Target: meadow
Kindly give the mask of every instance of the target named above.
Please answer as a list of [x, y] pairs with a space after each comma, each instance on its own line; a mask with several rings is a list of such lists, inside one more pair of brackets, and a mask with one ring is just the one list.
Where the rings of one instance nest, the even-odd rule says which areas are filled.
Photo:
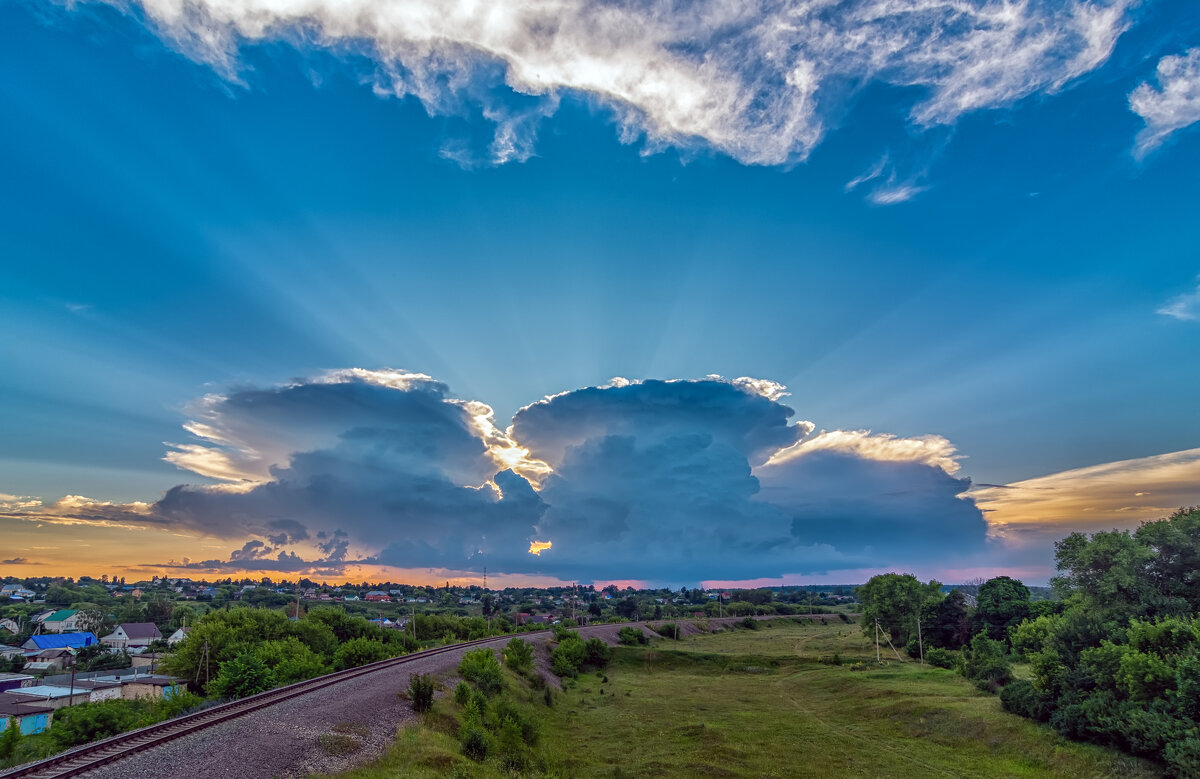
[[377, 762], [342, 775], [357, 779], [403, 776], [579, 776], [850, 777], [868, 776], [1041, 777], [1160, 776], [1159, 766], [1109, 749], [1067, 741], [1046, 727], [1003, 711], [997, 698], [982, 692], [952, 671], [901, 661], [884, 645], [885, 664], [875, 664], [876, 649], [853, 624], [800, 624], [790, 619], [763, 623], [761, 628], [656, 641], [647, 647], [619, 647], [609, 668], [567, 680], [547, 707], [544, 692], [525, 678], [506, 672], [506, 696], [541, 733], [519, 770], [493, 754], [480, 763], [462, 756], [457, 736], [460, 709], [449, 695], [440, 696], [432, 711], [400, 731], [395, 745]]

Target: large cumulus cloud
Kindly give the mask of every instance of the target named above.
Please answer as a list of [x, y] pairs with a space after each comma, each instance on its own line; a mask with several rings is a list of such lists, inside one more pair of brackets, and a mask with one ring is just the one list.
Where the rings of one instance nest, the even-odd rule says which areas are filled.
[[747, 164], [781, 164], [806, 157], [864, 84], [874, 82], [916, 89], [910, 119], [921, 127], [950, 124], [969, 111], [1008, 105], [1037, 92], [1053, 92], [1105, 62], [1126, 26], [1133, 0], [964, 0], [952, 3], [923, 0], [699, 0], [688, 2], [565, 0], [561, 2], [438, 0], [106, 0], [135, 14], [179, 49], [237, 79], [240, 48], [251, 43], [285, 41], [301, 48], [363, 53], [376, 63], [374, 87], [379, 94], [417, 97], [433, 115], [476, 111], [497, 126], [489, 155], [497, 162], [530, 157], [539, 120], [555, 111], [563, 94], [580, 94], [608, 108], [617, 117], [623, 140], [646, 139], [650, 147], [706, 145]]
[[[224, 559], [173, 562], [183, 569], [335, 572], [353, 564], [548, 575], [565, 579], [640, 579], [671, 582], [780, 576], [838, 569], [913, 565], [982, 550], [986, 530], [980, 510], [961, 496], [970, 483], [954, 476], [958, 458], [951, 443], [937, 436], [900, 438], [861, 431], [814, 431], [784, 403], [783, 386], [751, 378], [612, 382], [555, 395], [519, 410], [506, 432], [496, 427], [486, 404], [454, 398], [447, 387], [424, 375], [395, 371], [345, 370], [269, 388], [244, 387], [205, 397], [193, 406], [189, 441], [173, 444], [166, 458], [217, 483], [175, 486], [156, 503], [118, 506], [74, 498], [13, 513], [59, 521], [149, 524], [227, 539], [233, 551]], [[537, 555], [529, 551], [534, 541], [551, 544]]]

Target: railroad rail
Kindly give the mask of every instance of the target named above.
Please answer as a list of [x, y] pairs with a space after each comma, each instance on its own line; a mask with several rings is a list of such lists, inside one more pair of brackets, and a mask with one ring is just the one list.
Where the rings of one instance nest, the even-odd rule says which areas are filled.
[[172, 740], [304, 694], [354, 678], [436, 655], [509, 638], [540, 635], [550, 631], [538, 631], [514, 636], [490, 637], [424, 650], [329, 674], [214, 706], [197, 712], [79, 746], [54, 756], [0, 772], [0, 779], [53, 779], [79, 776], [112, 762]]

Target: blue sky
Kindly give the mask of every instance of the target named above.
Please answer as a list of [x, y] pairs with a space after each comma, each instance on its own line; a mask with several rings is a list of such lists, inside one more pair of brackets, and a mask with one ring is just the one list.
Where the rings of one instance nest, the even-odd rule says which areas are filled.
[[[316, 381], [346, 367], [415, 371], [447, 385], [446, 397], [488, 403], [501, 432], [521, 408], [548, 395], [628, 380], [756, 377], [787, 386], [784, 404], [815, 429], [945, 439], [957, 458], [948, 476], [1002, 486], [1122, 462], [1119, 495], [1045, 516], [1029, 503], [1005, 504], [994, 493], [944, 503], [945, 526], [910, 532], [954, 539], [964, 501], [990, 514], [987, 541], [969, 566], [1043, 571], [1055, 531], [1130, 525], [1200, 496], [1200, 456], [1185, 456], [1161, 485], [1155, 458], [1199, 448], [1200, 318], [1200, 9], [1187, 2], [1024, 3], [1006, 17], [981, 0], [963, 17], [914, 13], [906, 0], [814, 10], [802, 1], [774, 6], [706, 4], [685, 19], [632, 4], [564, 4], [553, 28], [527, 3], [497, 3], [492, 19], [458, 5], [432, 45], [421, 6], [355, 1], [375, 22], [340, 17], [337, 4], [312, 3], [305, 19], [276, 3], [272, 25], [259, 29], [259, 2], [197, 3], [207, 14], [175, 18], [168, 2], [36, 4], [0, 1], [0, 365], [0, 487], [28, 574], [54, 562], [36, 549], [33, 521], [68, 547], [81, 524], [56, 521], [55, 502], [68, 494], [114, 505], [157, 502], [175, 485], [221, 483], [210, 472], [163, 459], [172, 444], [211, 445], [183, 429], [200, 398]], [[350, 541], [361, 561], [411, 540], [411, 529], [385, 515]], [[585, 489], [561, 476], [558, 505], [526, 519], [513, 544], [570, 524], [561, 509]], [[912, 565], [942, 572], [935, 561], [854, 553], [824, 571]], [[472, 570], [470, 560], [410, 550], [395, 566]], [[569, 577], [581, 561], [564, 553], [559, 564], [508, 562], [511, 572]], [[810, 575], [822, 565], [767, 557], [761, 576]], [[308, 440], [273, 448], [278, 468], [333, 444]], [[229, 528], [213, 542], [228, 551], [263, 526]], [[717, 578], [754, 578], [754, 554]], [[635, 556], [611, 577], [647, 579]], [[788, 491], [742, 451], [758, 481]], [[1022, 546], [1010, 528], [1047, 527]], [[212, 530], [194, 516], [180, 524], [208, 539]], [[614, 416], [597, 429], [610, 438], [626, 428]], [[310, 536], [344, 529], [312, 517]], [[128, 562], [161, 563], [166, 544]], [[132, 521], [91, 517], [114, 534]], [[476, 473], [453, 486], [477, 488], [492, 476]], [[673, 580], [704, 577], [679, 561]], [[639, 455], [668, 443], [646, 439], [633, 447]], [[860, 543], [889, 524], [885, 510]], [[662, 500], [664, 482], [638, 488]], [[580, 458], [599, 440], [576, 440]]]

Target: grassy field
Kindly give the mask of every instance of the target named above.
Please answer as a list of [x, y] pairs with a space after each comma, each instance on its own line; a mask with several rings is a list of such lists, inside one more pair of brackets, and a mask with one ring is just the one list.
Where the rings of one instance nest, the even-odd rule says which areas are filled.
[[[774, 621], [770, 627], [656, 642], [648, 648], [621, 648], [605, 673], [584, 674], [555, 695], [554, 707], [545, 706], [542, 694], [517, 677], [510, 677], [508, 696], [540, 724], [541, 735], [526, 775], [561, 777], [717, 776], [844, 777], [878, 776], [1029, 777], [1159, 776], [1157, 766], [1113, 751], [1066, 741], [1046, 728], [1002, 711], [997, 698], [983, 694], [951, 671], [892, 661], [883, 667], [874, 665], [875, 650], [852, 625], [801, 626], [789, 621]], [[446, 695], [420, 725], [403, 729], [394, 747], [379, 762], [347, 774], [355, 779], [401, 776], [508, 776], [494, 757], [478, 764], [461, 756], [456, 736], [458, 707]], [[869, 659], [864, 671], [817, 662], [837, 653], [845, 664]]]

